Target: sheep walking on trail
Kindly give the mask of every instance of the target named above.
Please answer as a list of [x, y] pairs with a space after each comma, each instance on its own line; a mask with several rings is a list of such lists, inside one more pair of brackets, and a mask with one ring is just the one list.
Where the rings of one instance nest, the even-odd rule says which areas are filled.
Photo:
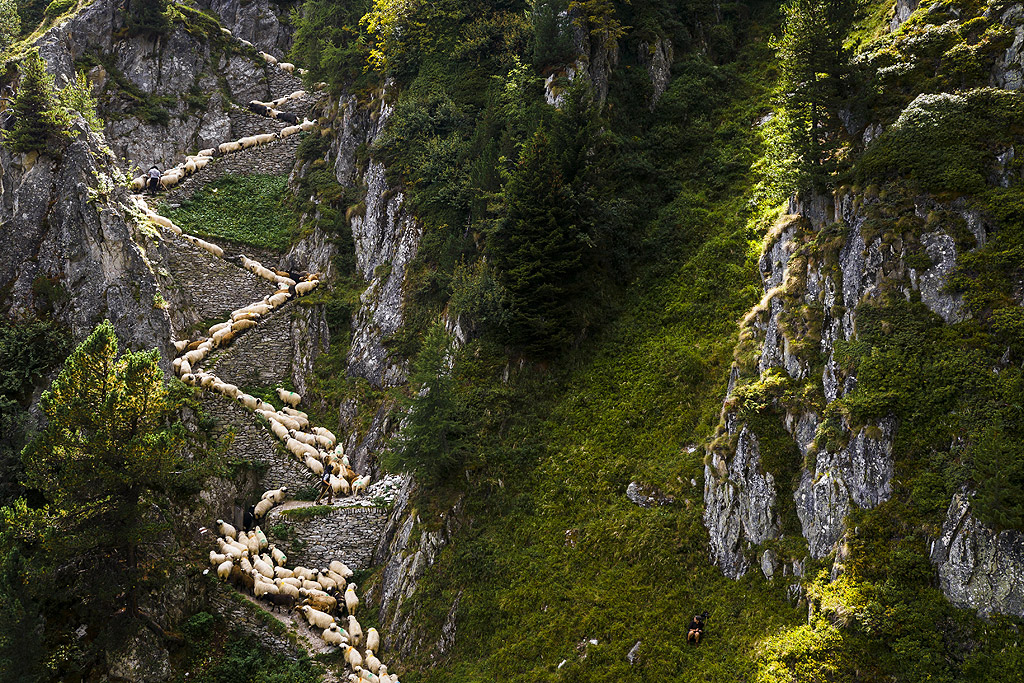
[[330, 624], [336, 623], [334, 618], [328, 614], [315, 609], [305, 604], [301, 609], [302, 612], [311, 626], [323, 629], [329, 628]]
[[281, 387], [276, 387], [277, 394], [280, 400], [292, 407], [295, 408], [301, 403], [302, 397], [297, 393], [288, 391]]

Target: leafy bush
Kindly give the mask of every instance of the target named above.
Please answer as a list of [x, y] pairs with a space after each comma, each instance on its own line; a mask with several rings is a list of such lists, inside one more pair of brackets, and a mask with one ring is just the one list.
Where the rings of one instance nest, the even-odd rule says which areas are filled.
[[895, 122], [865, 154], [856, 175], [863, 182], [870, 178], [900, 176], [915, 181], [922, 190], [939, 193], [975, 193], [984, 190], [994, 159], [993, 148], [1002, 145], [1008, 146], [1024, 132], [1024, 95], [1017, 92], [986, 88], [960, 93], [921, 94], [903, 111]]
[[77, 0], [53, 0], [46, 8], [43, 15], [47, 18], [52, 19], [59, 17], [77, 5]]

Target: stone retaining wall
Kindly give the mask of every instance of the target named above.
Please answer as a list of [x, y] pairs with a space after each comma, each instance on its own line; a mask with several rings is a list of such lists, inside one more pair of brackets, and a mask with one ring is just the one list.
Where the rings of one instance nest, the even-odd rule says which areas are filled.
[[[269, 430], [262, 425], [257, 417], [237, 403], [222, 396], [205, 393], [203, 397], [203, 406], [216, 422], [213, 432], [220, 437], [230, 429], [234, 429], [234, 437], [225, 456], [230, 461], [246, 461], [265, 468], [259, 479], [257, 488], [260, 492], [285, 485], [293, 492], [318, 485], [318, 478], [303, 465], [284, 453]], [[242, 501], [244, 507], [257, 501]]]
[[[290, 174], [295, 161], [295, 153], [301, 139], [306, 133], [293, 135], [283, 140], [277, 140], [267, 144], [253, 147], [218, 158], [202, 170], [187, 178], [181, 183], [166, 193], [167, 203], [180, 203], [191, 198], [199, 189], [225, 175], [249, 175], [253, 174], [282, 175]], [[268, 124], [278, 126], [278, 122], [259, 117]], [[265, 126], [260, 132], [268, 132], [275, 129]]]
[[[208, 604], [211, 612], [221, 617], [231, 625], [253, 635], [269, 650], [293, 661], [299, 660], [300, 650], [288, 635], [270, 627], [267, 622], [268, 617], [260, 613], [260, 607], [252, 603], [225, 586], [215, 584], [209, 591]], [[281, 629], [286, 628], [281, 624]]]
[[204, 320], [215, 319], [224, 320], [231, 311], [260, 299], [277, 290], [268, 281], [212, 255], [175, 236], [165, 233], [164, 240], [168, 253], [167, 266], [173, 279], [171, 286], [177, 288], [175, 301], [180, 301], [185, 310], [181, 311], [186, 324], [191, 325]]
[[227, 348], [214, 354], [208, 362], [204, 364], [204, 369], [215, 374], [224, 381], [242, 387], [261, 387], [272, 388], [285, 384], [293, 384], [292, 323], [291, 319], [295, 306], [294, 302], [289, 302], [266, 317], [260, 319], [256, 327], [244, 332]]
[[280, 525], [288, 527], [288, 533], [275, 535], [273, 541], [284, 549], [289, 559], [288, 566], [299, 565], [319, 568], [328, 566], [331, 560], [340, 560], [355, 571], [373, 566], [373, 553], [378, 539], [382, 533], [388, 518], [388, 509], [375, 507], [352, 506], [348, 507], [338, 507], [326, 514], [299, 521], [279, 510], [271, 510], [263, 527], [270, 537], [270, 530]]

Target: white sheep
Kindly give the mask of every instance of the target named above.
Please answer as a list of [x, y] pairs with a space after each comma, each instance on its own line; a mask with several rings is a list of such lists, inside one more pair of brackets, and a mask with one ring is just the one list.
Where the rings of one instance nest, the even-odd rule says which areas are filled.
[[232, 36], [232, 32], [228, 29], [224, 27], [221, 27], [220, 30], [222, 34], [228, 36]]
[[219, 144], [218, 149], [221, 154], [227, 154], [236, 152], [241, 150], [242, 148], [241, 144], [236, 141], [232, 141]]
[[255, 144], [259, 145], [263, 145], [268, 144], [273, 141], [277, 139], [277, 135], [268, 133], [255, 136]]
[[325, 591], [332, 591], [338, 587], [338, 583], [331, 578], [322, 570], [317, 573], [316, 581], [321, 584]]
[[297, 418], [282, 412], [275, 412], [276, 419], [277, 419], [291, 431], [296, 431], [300, 429], [302, 425], [302, 421]]
[[273, 65], [278, 63], [278, 60], [274, 56], [262, 51], [259, 52], [260, 57], [264, 59], [266, 63]]
[[345, 478], [336, 476], [332, 474], [330, 478], [330, 484], [334, 493], [335, 494], [341, 496], [350, 496], [351, 490], [349, 483]]
[[275, 567], [275, 576], [283, 581], [295, 586], [297, 589], [301, 587], [301, 580], [294, 578], [292, 570], [284, 567]]
[[300, 608], [310, 625], [322, 629], [327, 629], [331, 624], [335, 623], [334, 618], [323, 612], [314, 609], [308, 605], [305, 605]]
[[371, 650], [375, 652], [379, 652], [380, 640], [379, 633], [375, 628], [371, 627], [366, 632], [366, 642], [365, 647], [367, 650]]
[[303, 296], [314, 290], [318, 283], [317, 279], [312, 281], [298, 283], [295, 288], [298, 296]]
[[247, 149], [252, 147], [256, 145], [256, 136], [247, 136], [242, 138], [237, 141], [243, 149]]
[[[350, 645], [345, 647], [345, 659], [354, 670], [362, 665], [362, 658], [358, 651], [352, 646]], [[349, 636], [352, 637], [351, 631]]]
[[274, 578], [274, 573], [272, 565], [259, 558], [255, 558], [252, 563], [254, 568], [265, 577], [272, 579]]
[[279, 62], [278, 64], [279, 68], [288, 73], [293, 73], [295, 69], [294, 64], [286, 62]]
[[347, 644], [347, 637], [337, 624], [334, 623], [324, 630], [322, 636], [324, 641], [329, 644], [340, 646]]
[[218, 533], [223, 536], [230, 539], [235, 539], [237, 535], [237, 531], [235, 527], [221, 519], [216, 520]]
[[262, 494], [261, 499], [273, 499], [275, 503], [279, 503], [283, 501], [286, 495], [288, 490], [287, 486], [282, 486], [281, 488], [268, 490]]
[[299, 430], [292, 430], [290, 433], [293, 438], [305, 444], [316, 447], [317, 443], [315, 436]]
[[347, 630], [350, 635], [350, 637], [356, 645], [359, 645], [362, 639], [363, 633], [360, 625], [355, 616], [350, 614], [348, 617], [348, 625]]
[[254, 515], [258, 518], [262, 518], [274, 507], [275, 503], [272, 499], [262, 499], [254, 507]]
[[314, 436], [316, 441], [316, 445], [320, 448], [327, 449], [331, 449], [335, 444], [334, 439], [318, 434]]
[[247, 318], [231, 322], [231, 330], [236, 333], [256, 327], [257, 323], [254, 321]]
[[231, 559], [228, 559], [223, 562], [217, 567], [217, 573], [219, 578], [223, 580], [227, 580], [231, 573], [231, 571], [234, 565]]
[[381, 666], [380, 660], [375, 656], [372, 648], [367, 647], [365, 650], [365, 668], [374, 674], [377, 674]]
[[318, 595], [322, 593], [326, 595], [326, 593], [323, 589], [322, 585], [318, 582], [314, 580], [308, 580], [304, 579], [302, 582], [302, 589], [307, 591], [307, 595]]
[[319, 435], [324, 436], [336, 442], [337, 440], [335, 435], [329, 430], [323, 427], [316, 426], [312, 428], [312, 432]]
[[355, 496], [365, 492], [369, 484], [370, 480], [369, 475], [363, 475], [352, 482], [352, 494]]
[[310, 121], [305, 119], [299, 126], [302, 131], [308, 131], [312, 129], [316, 126], [315, 122]]
[[356, 587], [356, 583], [349, 583], [345, 593], [345, 603], [347, 612], [351, 615], [355, 614], [360, 602], [358, 597], [355, 592]]
[[203, 157], [210, 158], [215, 155], [215, 148], [208, 148], [206, 149], [200, 150], [197, 154], [198, 157]]
[[281, 401], [293, 407], [297, 407], [302, 401], [302, 397], [297, 393], [288, 391], [281, 387], [276, 387], [276, 391]]
[[[301, 129], [298, 125], [285, 127], [279, 132], [279, 136], [283, 139], [287, 138], [296, 133], [301, 131]], [[137, 189], [144, 189], [144, 184]]]
[[229, 559], [227, 555], [211, 550], [209, 554], [210, 562], [212, 566], [216, 567]]
[[254, 530], [260, 545], [261, 550], [268, 548], [268, 540], [261, 528], [257, 525]]
[[315, 574], [312, 570], [300, 565], [293, 568], [293, 571], [296, 577], [302, 580], [312, 580], [315, 578]]
[[287, 556], [280, 550], [274, 546], [270, 546], [270, 552], [276, 566], [282, 566], [286, 564], [287, 560]]
[[280, 590], [278, 586], [272, 582], [265, 580], [264, 576], [255, 568], [251, 574], [255, 582], [254, 585], [254, 593], [256, 597], [260, 597], [265, 594], [279, 594]]
[[147, 176], [143, 175], [133, 179], [131, 183], [131, 189], [140, 191], [144, 190], [146, 186]]
[[324, 471], [322, 463], [317, 458], [307, 455], [305, 458], [304, 462], [308, 469], [318, 476], [322, 475]]
[[287, 428], [285, 426], [275, 419], [270, 419], [269, 422], [271, 430], [275, 437], [282, 441], [286, 441], [289, 437]]
[[258, 399], [246, 393], [240, 393], [236, 398], [243, 406], [250, 410], [254, 410], [258, 407], [260, 403]]
[[254, 556], [258, 554], [260, 549], [260, 545], [258, 539], [253, 535], [248, 535], [246, 538], [246, 545], [248, 549], [250, 554]]
[[299, 99], [304, 97], [306, 93], [302, 90], [298, 90], [293, 92], [286, 97], [290, 100]]
[[198, 238], [193, 238], [191, 241], [197, 246], [219, 258], [223, 258], [224, 254], [223, 249], [219, 246]]
[[237, 564], [242, 572], [247, 575], [251, 575], [253, 568], [252, 564], [247, 557], [243, 555]]
[[330, 562], [329, 569], [346, 579], [352, 576], [354, 572], [347, 567], [343, 562], [336, 560]]
[[223, 329], [230, 328], [233, 322], [227, 321], [225, 322], [217, 323], [209, 328], [209, 333], [212, 337], [215, 333]]
[[268, 303], [275, 308], [280, 306], [287, 302], [291, 295], [286, 291], [282, 291], [277, 293], [268, 298]]
[[285, 582], [282, 578], [277, 578], [274, 583], [278, 586], [279, 592], [282, 594], [290, 595], [298, 601], [300, 597], [299, 589], [290, 583]]

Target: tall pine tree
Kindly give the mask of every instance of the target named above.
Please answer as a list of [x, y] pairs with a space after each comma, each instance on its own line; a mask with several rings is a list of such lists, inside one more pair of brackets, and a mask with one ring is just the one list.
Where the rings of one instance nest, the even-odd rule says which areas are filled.
[[537, 131], [523, 149], [517, 168], [504, 188], [505, 210], [490, 237], [488, 248], [497, 270], [499, 281], [509, 295], [509, 342], [533, 357], [540, 358], [551, 357], [569, 344], [579, 328], [574, 305], [579, 292], [587, 240], [576, 222], [558, 160], [546, 132], [542, 129]]
[[[76, 618], [104, 630], [111, 615], [120, 614], [140, 620], [163, 635], [163, 630], [140, 609], [138, 598], [145, 588], [155, 585], [174, 563], [173, 527], [171, 523], [177, 503], [198, 491], [205, 460], [185, 456], [186, 431], [176, 417], [155, 351], [119, 353], [114, 329], [107, 320], [73, 351], [51, 388], [42, 394], [40, 405], [48, 425], [24, 451], [25, 484], [35, 498], [44, 501], [45, 528], [28, 548], [35, 571], [34, 583], [50, 588], [41, 598], [75, 610]], [[8, 520], [40, 514], [40, 510], [4, 508]]]
[[14, 121], [10, 129], [3, 132], [4, 142], [15, 152], [45, 151], [49, 145], [57, 139], [61, 130], [61, 114], [57, 105], [57, 99], [52, 77], [46, 72], [45, 63], [39, 55], [38, 50], [34, 49], [25, 56], [20, 65], [21, 79], [12, 106]]
[[785, 8], [784, 32], [776, 47], [781, 66], [786, 112], [789, 122], [789, 132], [796, 156], [801, 189], [827, 190], [833, 186], [835, 173], [839, 170], [842, 144], [842, 125], [839, 114], [845, 103], [850, 54], [843, 44], [855, 17], [858, 0], [791, 0]]

